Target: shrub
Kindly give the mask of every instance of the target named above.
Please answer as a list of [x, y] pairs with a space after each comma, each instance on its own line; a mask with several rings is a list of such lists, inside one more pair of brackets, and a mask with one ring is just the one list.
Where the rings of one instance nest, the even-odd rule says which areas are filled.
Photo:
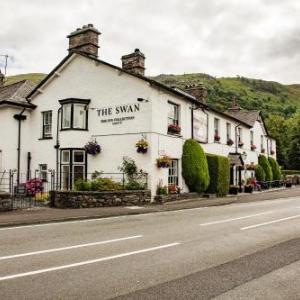
[[182, 175], [188, 187], [191, 192], [196, 192], [200, 193], [204, 192], [207, 188], [210, 180], [207, 160], [204, 152], [201, 146], [193, 139], [190, 139], [185, 141], [183, 148], [182, 161]]
[[80, 179], [79, 179], [75, 181], [74, 185], [74, 189], [78, 191], [87, 191], [91, 190], [91, 182], [86, 180]]
[[280, 167], [278, 163], [274, 158], [270, 157], [268, 158], [269, 162], [269, 163], [271, 167], [273, 175], [273, 180], [281, 180], [281, 171]]
[[119, 190], [123, 188], [121, 184], [112, 180], [113, 179], [107, 178], [96, 178], [98, 179], [90, 180], [77, 180], [75, 183], [75, 190], [80, 191], [102, 191], [115, 190]]
[[131, 180], [125, 185], [125, 189], [128, 190], [144, 190], [146, 188], [146, 184], [135, 180]]
[[207, 159], [209, 170], [209, 175], [211, 179], [210, 184], [207, 190], [208, 193], [216, 194], [219, 196], [223, 196], [227, 195], [229, 191], [230, 175], [230, 164], [228, 158], [221, 156], [209, 154], [207, 154]]
[[265, 173], [263, 168], [259, 165], [256, 166], [255, 174], [257, 181], [261, 181], [259, 182], [265, 181]]
[[265, 173], [265, 180], [267, 181], [271, 181], [273, 180], [273, 176], [272, 169], [267, 158], [263, 155], [259, 155], [258, 160], [259, 164], [263, 169]]

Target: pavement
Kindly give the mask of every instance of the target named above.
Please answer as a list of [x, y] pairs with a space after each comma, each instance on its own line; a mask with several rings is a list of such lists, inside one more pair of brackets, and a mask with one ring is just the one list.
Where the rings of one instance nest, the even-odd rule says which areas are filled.
[[[267, 299], [299, 299], [300, 291], [300, 195], [293, 195], [296, 189], [283, 192], [288, 196], [283, 198], [280, 192], [267, 201], [251, 201], [218, 206], [202, 207], [142, 214], [31, 225], [16, 227], [0, 227], [0, 299], [10, 300], [29, 299], [155, 299], [163, 300], [168, 299]], [[264, 200], [270, 197], [271, 193], [264, 193]]]
[[28, 209], [5, 212], [0, 213], [0, 227], [19, 226], [34, 224], [53, 222], [61, 222], [78, 220], [96, 218], [104, 218], [125, 215], [132, 215], [157, 212], [178, 210], [195, 208], [200, 207], [206, 207], [222, 205], [226, 205], [234, 203], [244, 203], [258, 201], [270, 200], [276, 198], [283, 198], [300, 195], [300, 187], [294, 187], [290, 189], [281, 188], [270, 190], [263, 192], [258, 192], [251, 194], [240, 194], [237, 196], [230, 196], [223, 198], [203, 198], [170, 202], [162, 204], [156, 204], [134, 207], [127, 206], [117, 207], [86, 208], [80, 209], [59, 209], [44, 207], [36, 207]]

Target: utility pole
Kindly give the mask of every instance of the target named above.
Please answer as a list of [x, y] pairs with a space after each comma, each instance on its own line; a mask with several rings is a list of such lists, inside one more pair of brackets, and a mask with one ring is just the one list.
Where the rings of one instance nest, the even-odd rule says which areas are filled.
[[4, 75], [6, 75], [7, 69], [8, 58], [12, 58], [8, 55], [6, 54], [0, 54], [0, 57], [4, 57], [5, 61], [4, 70]]

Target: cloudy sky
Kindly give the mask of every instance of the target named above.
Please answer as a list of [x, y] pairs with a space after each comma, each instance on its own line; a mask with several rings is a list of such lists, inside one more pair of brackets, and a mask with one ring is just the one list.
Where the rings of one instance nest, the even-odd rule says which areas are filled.
[[[242, 75], [248, 77], [279, 81], [285, 83], [300, 83], [300, 0], [174, 0], [113, 0], [109, 1], [99, 0], [10, 0], [0, 2], [1, 21], [0, 40], [0, 54], [7, 54], [11, 56], [8, 66], [8, 75], [32, 72], [49, 72], [67, 53], [68, 42], [65, 36], [78, 27], [91, 22], [102, 32], [100, 39], [100, 58], [113, 64], [120, 65], [120, 57], [133, 51], [134, 48], [140, 48], [146, 57], [147, 75], [154, 75], [162, 73], [175, 74], [203, 72], [217, 77]], [[0, 56], [0, 68], [5, 60]]]

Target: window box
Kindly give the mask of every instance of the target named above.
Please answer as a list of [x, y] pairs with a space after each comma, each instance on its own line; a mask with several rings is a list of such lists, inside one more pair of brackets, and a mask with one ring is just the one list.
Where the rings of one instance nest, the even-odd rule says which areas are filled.
[[251, 150], [254, 151], [255, 151], [257, 147], [255, 146], [257, 145], [252, 144], [251, 146]]
[[169, 126], [168, 124], [168, 133], [171, 134], [180, 134], [181, 130], [181, 127], [178, 125], [174, 124], [170, 124]]
[[234, 144], [233, 140], [229, 138], [227, 141], [227, 145], [230, 146], [232, 146]]

